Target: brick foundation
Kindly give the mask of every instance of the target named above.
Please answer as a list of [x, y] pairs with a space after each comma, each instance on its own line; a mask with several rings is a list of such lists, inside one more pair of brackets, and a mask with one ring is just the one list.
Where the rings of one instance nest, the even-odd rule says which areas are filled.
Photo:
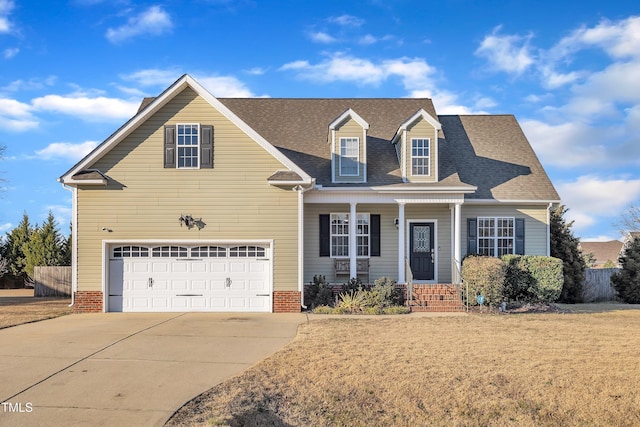
[[301, 293], [298, 291], [274, 291], [273, 296], [273, 313], [291, 313], [293, 312], [298, 313], [301, 311]]
[[74, 299], [74, 305], [73, 305], [75, 313], [99, 313], [103, 311], [103, 291], [79, 291], [75, 292]]

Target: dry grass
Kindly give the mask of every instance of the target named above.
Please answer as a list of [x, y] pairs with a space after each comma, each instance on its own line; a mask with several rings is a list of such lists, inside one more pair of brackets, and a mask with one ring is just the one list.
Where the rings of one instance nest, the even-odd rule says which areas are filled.
[[168, 425], [239, 425], [400, 426], [433, 425], [486, 426], [640, 426], [640, 309], [586, 314], [549, 314], [472, 315], [457, 317], [398, 317], [379, 319], [331, 319], [315, 321], [302, 325], [296, 339], [283, 350], [237, 377], [223, 383], [195, 399], [176, 414]]
[[53, 318], [72, 313], [72, 309], [67, 306], [70, 304], [70, 298], [51, 297], [43, 298], [39, 298], [33, 297], [33, 290], [28, 291], [24, 290], [0, 290], [0, 329], [27, 323]]

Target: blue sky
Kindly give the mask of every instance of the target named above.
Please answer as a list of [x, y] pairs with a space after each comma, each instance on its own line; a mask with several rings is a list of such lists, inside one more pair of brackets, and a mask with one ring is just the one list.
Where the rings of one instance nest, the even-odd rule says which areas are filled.
[[164, 1], [74, 0], [53, 2], [0, 0], [0, 145], [8, 146], [1, 164], [0, 233], [14, 228], [26, 210], [33, 222], [41, 223], [51, 209], [66, 233], [70, 217], [71, 195], [55, 180], [135, 113], [142, 97], [157, 95], [185, 72], [191, 74], [217, 97], [431, 97], [439, 114], [510, 113], [517, 117], [575, 221], [574, 232], [584, 240], [607, 240], [621, 237], [613, 224], [629, 204], [640, 202], [640, 6], [637, 1], [482, 1], [442, 0], [437, 2], [392, 0], [346, 1], [276, 1], [224, 0]]

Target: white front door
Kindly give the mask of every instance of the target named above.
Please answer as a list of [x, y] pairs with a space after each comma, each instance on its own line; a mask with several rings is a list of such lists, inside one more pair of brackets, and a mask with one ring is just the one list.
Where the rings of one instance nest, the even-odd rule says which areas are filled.
[[111, 252], [109, 284], [109, 311], [142, 312], [185, 311], [232, 311], [271, 312], [270, 260], [267, 256], [269, 248], [262, 245], [210, 246], [157, 246], [153, 247], [128, 245], [114, 247]]

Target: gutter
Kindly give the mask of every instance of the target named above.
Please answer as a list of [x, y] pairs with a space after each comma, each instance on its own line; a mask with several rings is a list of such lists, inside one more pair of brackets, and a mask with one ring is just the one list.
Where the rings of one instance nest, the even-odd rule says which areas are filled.
[[306, 188], [301, 185], [297, 185], [292, 189], [298, 193], [298, 279], [300, 295], [300, 305], [305, 311], [308, 307], [304, 305], [304, 193], [314, 187], [314, 185]]
[[69, 307], [73, 307], [75, 303], [75, 294], [77, 290], [77, 258], [78, 248], [77, 225], [77, 188], [68, 186], [63, 181], [59, 180], [65, 190], [71, 191], [72, 195], [72, 216], [71, 220], [72, 242], [72, 254], [71, 259], [72, 275], [71, 298], [71, 302]]

